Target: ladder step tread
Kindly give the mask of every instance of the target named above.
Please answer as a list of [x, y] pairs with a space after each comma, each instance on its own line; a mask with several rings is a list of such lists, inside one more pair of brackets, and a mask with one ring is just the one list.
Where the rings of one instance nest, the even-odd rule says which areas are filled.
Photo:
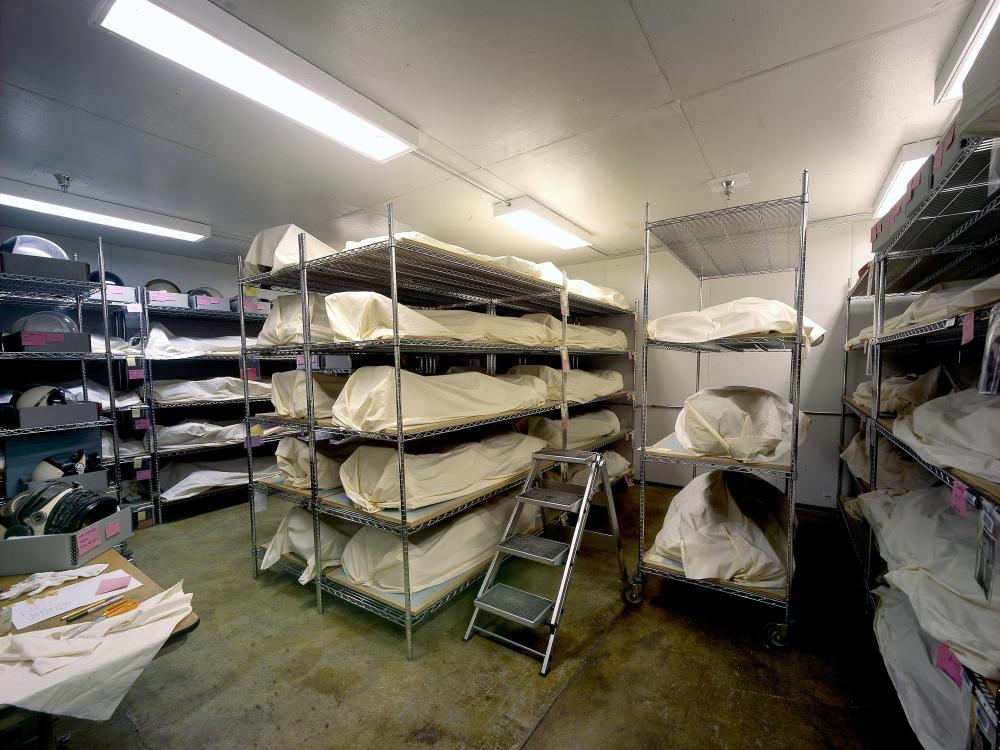
[[571, 512], [577, 512], [583, 500], [582, 493], [585, 487], [580, 487], [580, 493], [545, 488], [535, 486], [517, 496], [518, 500], [531, 504]]
[[476, 606], [497, 615], [530, 627], [537, 627], [551, 611], [554, 603], [550, 600], [526, 591], [502, 584], [495, 584], [474, 602]]
[[598, 459], [600, 454], [593, 451], [586, 451], [571, 449], [566, 449], [550, 448], [533, 454], [534, 460], [552, 460], [564, 462], [585, 464], [592, 463]]
[[568, 543], [529, 534], [514, 534], [503, 541], [500, 545], [501, 550], [509, 554], [553, 566], [565, 564], [569, 547]]

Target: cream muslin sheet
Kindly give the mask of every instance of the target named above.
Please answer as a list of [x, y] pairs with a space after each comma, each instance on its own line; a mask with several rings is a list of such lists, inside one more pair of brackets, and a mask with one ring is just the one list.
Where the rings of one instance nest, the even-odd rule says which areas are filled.
[[[893, 376], [882, 380], [880, 392], [880, 414], [907, 414], [917, 407], [940, 394], [945, 383], [943, 367], [939, 366], [919, 376], [911, 375]], [[852, 394], [852, 399], [871, 410], [873, 397], [871, 380], [862, 380]]]
[[[203, 420], [190, 419], [171, 425], [156, 425], [157, 449], [167, 449], [194, 446], [207, 447], [233, 445], [243, 443], [245, 439], [245, 425], [241, 422], [230, 422], [219, 423]], [[278, 427], [268, 427], [263, 430], [263, 436], [273, 435], [284, 428]]]
[[[254, 238], [245, 258], [244, 272], [249, 276], [269, 270], [274, 272], [299, 265], [298, 237], [305, 231], [293, 224], [285, 224], [260, 231]], [[334, 254], [336, 250], [306, 232], [305, 257], [307, 261]]]
[[[937, 482], [934, 477], [913, 461], [909, 459], [886, 440], [880, 439], [878, 443], [878, 487], [884, 489], [892, 489], [905, 491], [933, 487]], [[857, 433], [852, 439], [841, 455], [853, 476], [867, 483], [869, 479], [869, 457], [865, 447], [864, 433]]]
[[554, 337], [550, 329], [541, 323], [522, 317], [507, 317], [460, 310], [424, 310], [423, 314], [452, 332], [457, 340], [462, 340], [542, 346], [546, 345], [557, 346], [561, 341], [561, 334]]
[[[647, 328], [649, 338], [653, 340], [680, 343], [699, 343], [727, 337], [749, 336], [774, 334], [795, 335], [797, 315], [796, 310], [783, 302], [754, 297], [745, 297], [699, 310], [672, 314], [650, 321]], [[808, 344], [815, 345], [821, 343], [826, 330], [807, 317], [803, 316], [803, 336]]]
[[1000, 679], [1000, 598], [994, 596], [992, 604], [987, 601], [975, 578], [978, 525], [977, 514], [971, 513], [962, 518], [950, 508], [951, 489], [943, 486], [903, 493], [882, 490], [861, 495], [857, 499], [858, 506], [871, 525], [881, 554], [887, 565], [886, 582], [907, 596], [922, 629], [932, 637], [947, 644], [964, 665], [990, 679]]
[[[242, 399], [244, 395], [242, 379], [238, 377], [225, 376], [198, 380], [153, 380], [154, 400], [163, 403], [173, 403], [191, 401], [220, 401]], [[271, 383], [264, 381], [249, 381], [248, 389], [251, 399], [271, 396]]]
[[[567, 401], [574, 403], [582, 403], [598, 397], [618, 392], [623, 389], [623, 379], [621, 374], [615, 371], [603, 370], [589, 371], [574, 369], [567, 374]], [[542, 365], [517, 365], [508, 370], [508, 375], [531, 376], [542, 380], [546, 384], [547, 401], [562, 401], [562, 370]]]
[[[192, 462], [175, 460], [161, 467], [159, 478], [162, 501], [168, 502], [191, 498], [212, 490], [227, 487], [236, 487], [249, 484], [246, 458], [219, 461]], [[270, 456], [254, 457], [254, 473], [256, 478], [261, 478], [278, 473], [274, 461]]]
[[[409, 537], [410, 592], [416, 592], [438, 585], [487, 561], [493, 556], [513, 510], [514, 498], [509, 496], [460, 515]], [[403, 593], [402, 546], [398, 535], [372, 527], [362, 527], [348, 542], [342, 556], [343, 571], [353, 583], [376, 588], [388, 593]], [[537, 515], [537, 507], [531, 506], [523, 509], [517, 528], [524, 531], [532, 526]]]
[[[883, 326], [883, 335], [897, 332], [947, 318], [1000, 301], [1000, 273], [987, 278], [949, 282], [935, 285], [919, 296], [902, 314], [885, 320]], [[845, 344], [847, 348], [872, 338], [873, 328], [869, 325]]]
[[917, 407], [912, 414], [897, 418], [893, 424], [893, 434], [907, 444], [920, 458], [936, 466], [961, 470], [994, 482], [1000, 482], [1000, 395], [981, 394], [975, 389], [967, 389], [936, 398]]
[[[407, 509], [414, 509], [480, 492], [499, 483], [509, 480], [530, 468], [533, 453], [546, 447], [545, 440], [510, 432], [428, 453], [405, 452], [405, 469]], [[398, 454], [395, 448], [363, 445], [353, 452], [339, 471], [345, 492], [354, 504], [367, 511], [399, 508]]]
[[766, 589], [784, 588], [786, 575], [785, 559], [786, 545], [787, 500], [777, 488], [761, 478], [735, 472], [711, 471], [694, 478], [673, 498], [655, 540], [654, 549], [660, 555], [680, 560], [687, 578], [724, 580]]
[[[286, 346], [304, 343], [301, 298], [300, 294], [282, 295], [274, 300], [271, 308], [255, 344], [262, 347]], [[324, 296], [314, 293], [309, 293], [308, 308], [311, 341], [315, 343], [332, 343], [338, 341], [334, 329], [328, 316]]]
[[[631, 464], [623, 455], [611, 450], [601, 452], [606, 464], [609, 480], [614, 481], [631, 473]], [[585, 485], [589, 474], [589, 467], [577, 464], [569, 466], [568, 479], [570, 484]], [[598, 490], [604, 489], [598, 477]]]
[[[739, 386], [728, 387], [704, 389], [687, 398], [675, 422], [677, 439], [685, 450], [696, 455], [726, 457], [747, 462], [769, 462], [777, 460], [791, 450], [791, 404], [780, 396], [764, 389]], [[809, 418], [800, 411], [799, 418], [799, 445], [804, 441], [810, 423]]]
[[[154, 323], [151, 327], [145, 350], [145, 356], [151, 359], [161, 359], [165, 360], [208, 355], [226, 355], [239, 354], [241, 350], [241, 336], [228, 336], [200, 338], [177, 336], [160, 323]], [[257, 342], [254, 337], [247, 337], [247, 346], [255, 346]], [[133, 347], [137, 350], [129, 353], [142, 354], [141, 348]]]
[[887, 587], [881, 587], [874, 592], [879, 600], [874, 623], [875, 632], [881, 654], [910, 726], [925, 750], [965, 750], [969, 726], [969, 706], [959, 688], [941, 671], [935, 666], [937, 643], [920, 629], [915, 613], [904, 595]]
[[[626, 334], [620, 330], [606, 327], [571, 324], [567, 324], [567, 338], [568, 346], [576, 348], [597, 349], [605, 349], [615, 351], [625, 351], [628, 347], [628, 340]], [[545, 313], [531, 313], [522, 316], [522, 320], [532, 321], [545, 326], [551, 338], [551, 343], [561, 346], [562, 336], [562, 323], [560, 319]]]
[[[86, 400], [100, 403], [104, 409], [110, 409], [110, 395], [107, 386], [88, 379], [86, 382], [87, 386], [87, 396]], [[125, 392], [116, 391], [115, 402], [117, 407], [131, 406], [143, 403], [144, 401], [140, 390]], [[83, 388], [79, 378], [74, 381], [60, 383], [59, 386], [71, 393], [79, 401], [84, 401]]]
[[[284, 437], [278, 443], [275, 454], [278, 470], [284, 479], [285, 484], [298, 489], [306, 489], [311, 487], [310, 463], [308, 443], [295, 437]], [[319, 490], [327, 490], [338, 489], [342, 487], [340, 476], [342, 461], [317, 444], [316, 449], [316, 462], [317, 486]]]
[[[477, 372], [467, 372], [430, 376], [423, 376], [407, 371], [401, 371], [403, 426], [408, 427], [427, 426], [456, 419], [481, 417], [513, 410], [541, 406], [546, 402], [545, 384], [537, 378], [528, 376], [490, 376]], [[351, 375], [332, 408], [333, 421], [346, 428], [369, 432], [392, 430], [396, 429], [396, 401], [394, 368], [386, 366], [361, 367]]]
[[[619, 419], [613, 411], [605, 409], [570, 417], [567, 427], [567, 442], [569, 448], [577, 448], [605, 436], [619, 432], [621, 428]], [[543, 439], [549, 447], [562, 447], [561, 421], [539, 416], [528, 417], [527, 434]]]
[[[271, 400], [277, 415], [289, 418], [307, 418], [306, 387], [306, 371], [297, 369], [288, 371], [275, 373], [272, 377]], [[324, 373], [313, 373], [314, 413], [317, 418], [326, 418], [330, 413], [336, 400], [349, 380], [343, 376]]]
[[[306, 566], [298, 581], [302, 586], [312, 581], [316, 573], [316, 562], [312, 516], [308, 510], [293, 506], [285, 515], [267, 548], [261, 562], [261, 569], [268, 569], [278, 563], [283, 554], [293, 554], [306, 561]], [[340, 565], [345, 546], [358, 527], [345, 523], [338, 528], [328, 521], [320, 519], [320, 556], [323, 570]]]

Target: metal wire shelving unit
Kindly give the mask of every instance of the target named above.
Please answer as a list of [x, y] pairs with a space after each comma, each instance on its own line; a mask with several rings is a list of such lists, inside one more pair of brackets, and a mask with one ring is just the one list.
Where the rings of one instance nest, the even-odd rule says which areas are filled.
[[[802, 329], [804, 298], [808, 196], [808, 172], [803, 172], [801, 195], [659, 221], [650, 221], [647, 203], [644, 239], [644, 286], [642, 310], [636, 343], [641, 352], [640, 394], [634, 405], [639, 414], [639, 556], [636, 577], [624, 593], [627, 602], [641, 604], [648, 576], [656, 576], [687, 583], [782, 609], [782, 619], [768, 626], [768, 639], [776, 645], [785, 645], [791, 620], [791, 573], [793, 566], [794, 525], [798, 467], [798, 432], [802, 351], [804, 344]], [[773, 591], [725, 581], [687, 578], [680, 563], [661, 556], [645, 545], [646, 507], [646, 469], [654, 461], [691, 466], [693, 477], [699, 469], [734, 471], [783, 480], [788, 505], [785, 559], [786, 578], [783, 590]], [[726, 458], [690, 455], [680, 445], [655, 448], [647, 442], [649, 355], [651, 349], [695, 353], [696, 390], [701, 388], [702, 356], [710, 353], [755, 352], [786, 352], [790, 353], [789, 397], [792, 407], [791, 449], [788, 463], [746, 463]], [[705, 280], [793, 271], [795, 275], [794, 295], [797, 318], [795, 335], [732, 337], [697, 344], [650, 340], [648, 336], [649, 308], [649, 262], [651, 237], [656, 239], [698, 279], [700, 308]]]
[[[340, 571], [329, 573], [317, 568], [314, 582], [318, 612], [323, 612], [323, 592], [404, 628], [407, 658], [413, 658], [413, 629], [479, 580], [486, 566], [471, 570], [427, 591], [413, 593], [410, 586], [410, 536], [512, 490], [524, 482], [521, 475], [475, 494], [415, 510], [406, 506], [373, 514], [353, 506], [342, 493], [322, 493], [317, 486], [315, 459], [317, 442], [330, 440], [343, 445], [369, 440], [396, 445], [400, 498], [406, 498], [405, 462], [407, 447], [414, 441], [513, 421], [529, 415], [560, 412], [564, 448], [570, 410], [632, 397], [627, 389], [581, 404], [569, 404], [566, 399], [566, 375], [571, 357], [597, 355], [632, 356], [631, 350], [617, 351], [583, 349], [566, 346], [569, 315], [584, 317], [628, 316], [628, 328], [635, 327], [635, 309], [627, 310], [569, 292], [567, 281], [559, 285], [500, 268], [416, 241], [395, 236], [391, 203], [387, 207], [387, 238], [314, 260], [305, 259], [305, 234], [299, 237], [299, 264], [292, 268], [240, 278], [240, 310], [244, 286], [302, 294], [303, 345], [260, 348], [243, 346], [243, 365], [257, 357], [293, 357], [305, 372], [306, 419], [287, 419], [270, 414], [251, 414], [248, 381], [244, 378], [248, 443], [256, 426], [280, 426], [294, 428], [309, 447], [311, 468], [309, 489], [301, 490], [285, 487], [279, 481], [251, 480], [250, 497], [260, 494], [278, 498], [309, 510], [313, 517], [314, 549], [320, 548], [320, 518], [328, 517], [385, 530], [400, 537], [403, 571], [403, 594], [392, 595], [353, 583]], [[562, 399], [532, 408], [414, 428], [403, 428], [401, 382], [402, 356], [407, 353], [434, 354], [465, 354], [484, 357], [488, 372], [495, 373], [497, 355], [541, 355], [562, 357]], [[314, 353], [391, 354], [395, 374], [396, 428], [379, 432], [349, 430], [316, 416], [313, 391]], [[485, 309], [490, 315], [502, 310], [518, 312], [547, 312], [562, 319], [562, 347], [532, 346], [404, 338], [399, 328], [399, 305], [420, 307]], [[336, 344], [312, 342], [307, 293], [327, 294], [346, 291], [374, 291], [391, 298], [393, 333], [390, 339]], [[259, 544], [255, 510], [251, 501], [251, 548], [254, 576], [259, 576], [264, 547]], [[630, 438], [630, 431], [625, 429], [590, 444], [595, 450]], [[285, 557], [277, 567], [298, 576], [305, 568], [303, 561]], [[253, 478], [252, 458], [248, 451], [248, 468]]]

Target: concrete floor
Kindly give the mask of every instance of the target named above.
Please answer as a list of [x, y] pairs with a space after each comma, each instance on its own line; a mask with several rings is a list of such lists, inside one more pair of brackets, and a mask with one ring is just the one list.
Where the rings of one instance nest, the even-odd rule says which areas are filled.
[[[132, 544], [137, 564], [164, 586], [183, 578], [202, 625], [180, 647], [160, 656], [145, 671], [109, 722], [99, 723], [63, 719], [56, 729], [72, 733], [71, 748], [301, 748], [396, 747], [573, 749], [600, 748], [907, 748], [916, 745], [894, 697], [861, 610], [858, 582], [837, 517], [801, 513], [799, 535], [797, 630], [791, 648], [770, 651], [760, 644], [760, 632], [776, 610], [671, 581], [652, 580], [643, 606], [629, 609], [622, 603], [614, 558], [608, 553], [586, 551], [579, 560], [555, 651], [553, 672], [540, 679], [536, 661], [477, 636], [468, 645], [460, 640], [471, 612], [472, 589], [415, 632], [415, 661], [404, 660], [402, 629], [329, 598], [324, 616], [316, 614], [314, 593], [286, 575], [267, 572], [253, 580], [246, 505], [169, 520], [165, 525], [138, 533]], [[502, 579], [541, 587], [534, 568], [519, 561], [506, 563]], [[635, 490], [621, 500], [627, 539], [634, 539]], [[273, 501], [260, 520], [272, 529], [286, 508]], [[654, 533], [670, 493], [659, 490], [652, 513]], [[634, 568], [634, 542], [629, 545], [629, 565]]]

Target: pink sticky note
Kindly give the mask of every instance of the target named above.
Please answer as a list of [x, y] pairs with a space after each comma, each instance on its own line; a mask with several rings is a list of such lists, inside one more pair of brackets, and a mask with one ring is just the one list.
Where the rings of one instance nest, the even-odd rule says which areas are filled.
[[95, 593], [99, 595], [109, 592], [118, 590], [127, 587], [131, 581], [131, 577], [127, 575], [119, 577], [102, 579]]
[[975, 314], [971, 312], [963, 314], [962, 321], [961, 345], [968, 343], [974, 338], [974, 324]]
[[102, 540], [100, 530], [97, 526], [91, 526], [76, 533], [77, 554], [83, 554], [99, 546]]
[[151, 469], [142, 469], [135, 472], [135, 477], [136, 481], [145, 481], [150, 479], [151, 473]]
[[150, 425], [150, 419], [135, 419], [134, 422], [134, 429], [139, 430], [145, 429], [149, 429]]
[[144, 372], [143, 368], [129, 368], [127, 372], [127, 376], [129, 380], [140, 380], [144, 378]]
[[955, 683], [957, 687], [962, 688], [962, 668], [961, 664], [949, 647], [945, 643], [940, 643], [937, 649], [935, 661], [935, 666]]
[[966, 516], [967, 512], [967, 504], [965, 499], [966, 487], [961, 481], [953, 481], [950, 505], [952, 509], [956, 511], [962, 517]]
[[104, 533], [106, 541], [118, 535], [121, 531], [121, 525], [119, 520], [115, 520], [106, 524], [104, 528]]

